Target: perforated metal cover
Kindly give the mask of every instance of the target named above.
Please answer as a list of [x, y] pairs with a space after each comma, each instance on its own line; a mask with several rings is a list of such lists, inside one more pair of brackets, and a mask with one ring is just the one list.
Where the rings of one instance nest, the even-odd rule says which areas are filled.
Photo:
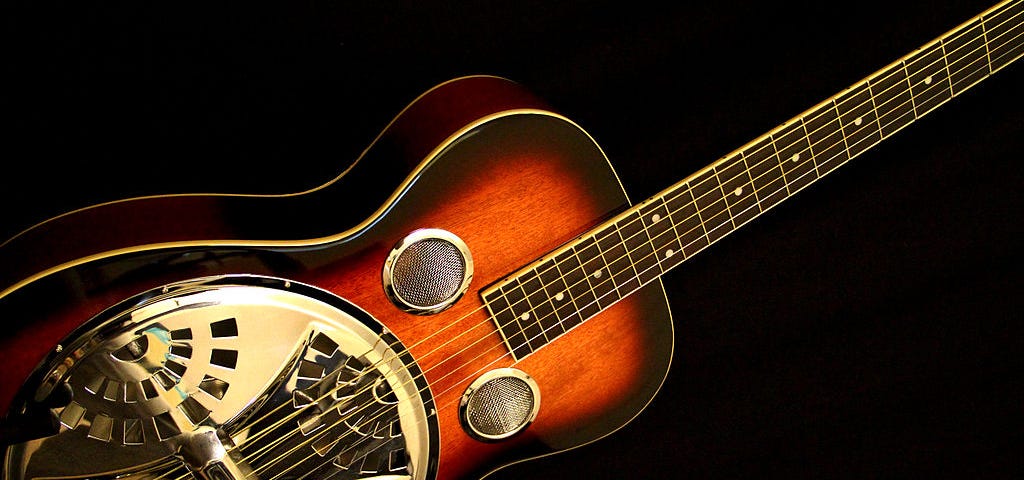
[[[250, 275], [229, 275], [199, 278], [155, 288], [110, 307], [67, 338], [40, 367], [39, 374], [23, 386], [15, 410], [36, 412], [41, 426], [31, 429], [51, 436], [4, 445], [2, 480], [112, 478], [147, 480], [175, 478], [240, 478], [258, 471], [259, 478], [403, 479], [424, 480], [435, 478], [438, 441], [436, 411], [428, 384], [408, 349], [365, 311], [323, 289], [285, 279]], [[268, 453], [242, 458], [241, 449]], [[58, 429], [50, 433], [50, 418], [60, 421]]]
[[457, 293], [462, 283], [465, 270], [465, 261], [458, 248], [449, 241], [436, 238], [430, 238], [409, 245], [399, 256], [395, 263], [392, 274], [396, 293], [408, 303], [418, 307], [429, 307], [443, 302]]
[[460, 419], [466, 432], [478, 440], [493, 441], [510, 437], [522, 431], [534, 420], [539, 409], [540, 397], [536, 382], [522, 371], [510, 368], [494, 370], [477, 379], [467, 390], [460, 403]]
[[386, 293], [395, 305], [407, 312], [421, 314], [437, 313], [449, 307], [462, 296], [468, 287], [472, 276], [472, 260], [465, 243], [455, 235], [443, 230], [433, 229], [416, 230], [397, 244], [384, 264], [383, 280]]

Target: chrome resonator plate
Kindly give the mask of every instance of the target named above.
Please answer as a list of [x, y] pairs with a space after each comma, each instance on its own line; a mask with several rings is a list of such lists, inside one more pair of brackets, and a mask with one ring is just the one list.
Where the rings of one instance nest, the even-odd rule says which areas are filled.
[[246, 478], [427, 479], [435, 476], [439, 434], [433, 400], [421, 371], [399, 340], [365, 312], [337, 296], [311, 286], [275, 278], [239, 275], [198, 279], [147, 292], [111, 308], [73, 333], [19, 393], [17, 411], [41, 411], [57, 420], [58, 429], [45, 436], [7, 447], [3, 479], [54, 478], [188, 478]]

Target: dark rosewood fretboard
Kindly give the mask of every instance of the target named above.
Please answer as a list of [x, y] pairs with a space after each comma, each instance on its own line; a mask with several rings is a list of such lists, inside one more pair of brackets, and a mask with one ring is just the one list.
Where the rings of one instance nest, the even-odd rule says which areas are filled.
[[1024, 55], [1024, 0], [1003, 2], [769, 132], [655, 196], [626, 211], [480, 293], [513, 358], [522, 359], [649, 282], [838, 167]]

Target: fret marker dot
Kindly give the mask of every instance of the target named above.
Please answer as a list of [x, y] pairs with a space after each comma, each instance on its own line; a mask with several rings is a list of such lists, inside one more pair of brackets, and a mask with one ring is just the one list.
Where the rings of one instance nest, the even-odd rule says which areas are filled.
[[564, 298], [564, 294], [560, 292], [561, 293], [556, 294], [554, 298], [555, 298], [556, 301], [562, 301]]
[[742, 187], [738, 187], [733, 191], [734, 195], [739, 196], [742, 194], [743, 190], [743, 188]]
[[661, 218], [659, 214], [653, 214], [651, 217], [651, 222], [654, 223], [658, 222], [660, 219]]
[[665, 257], [668, 258], [672, 257], [674, 255], [674, 251], [671, 249], [667, 249], [665, 252]]
[[602, 275], [602, 270], [599, 269], [593, 273], [593, 277], [596, 278], [600, 278]]
[[854, 120], [854, 124], [858, 126], [862, 124], [863, 120], [862, 117], [858, 117]]
[[928, 75], [924, 80], [924, 82], [927, 86], [928, 85], [932, 82], [932, 76]]
[[800, 157], [800, 154], [798, 153], [794, 153], [791, 158], [791, 161], [795, 162], [799, 161]]
[[520, 318], [524, 321], [529, 320], [530, 316], [529, 312], [526, 312], [522, 314]]

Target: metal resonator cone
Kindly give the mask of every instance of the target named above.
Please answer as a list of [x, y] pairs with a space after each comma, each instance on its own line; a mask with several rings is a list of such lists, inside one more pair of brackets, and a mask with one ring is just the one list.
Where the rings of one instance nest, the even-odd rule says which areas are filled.
[[[59, 432], [9, 447], [3, 479], [48, 478], [176, 478], [191, 473], [200, 478], [239, 478], [241, 471], [253, 478], [432, 478], [437, 448], [437, 426], [432, 399], [419, 369], [398, 340], [362, 310], [320, 289], [279, 279], [253, 276], [230, 276], [194, 280], [140, 295], [87, 324], [64, 343], [62, 351], [42, 367], [41, 381], [24, 386], [20, 394], [25, 410], [50, 410], [59, 420]], [[55, 408], [54, 397], [63, 399]]]

